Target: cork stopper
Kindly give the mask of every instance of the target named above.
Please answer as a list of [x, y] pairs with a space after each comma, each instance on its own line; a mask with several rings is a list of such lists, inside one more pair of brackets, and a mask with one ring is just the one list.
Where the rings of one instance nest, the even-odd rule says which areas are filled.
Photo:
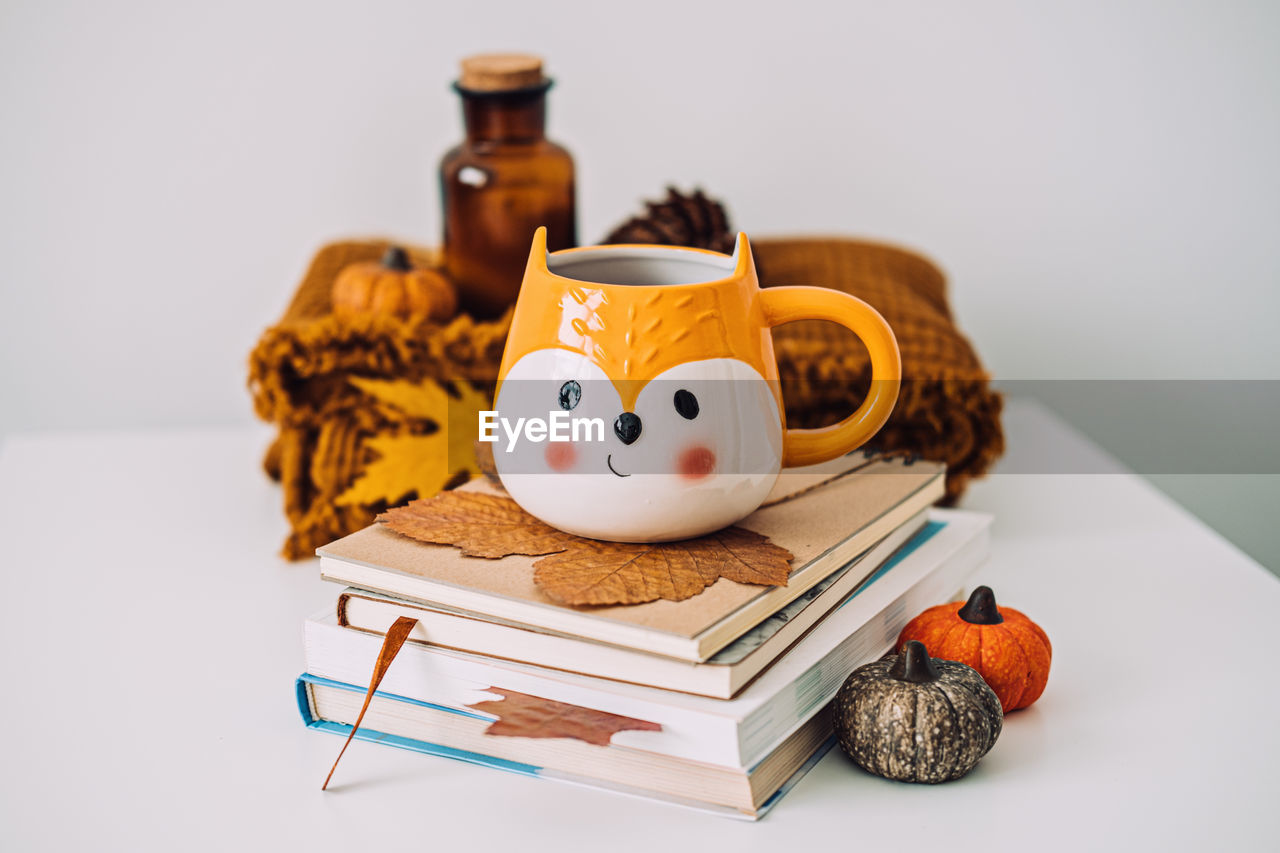
[[542, 59], [536, 56], [524, 54], [505, 53], [475, 55], [462, 59], [461, 64], [461, 75], [457, 85], [462, 89], [480, 92], [496, 92], [517, 90], [539, 86], [545, 82]]

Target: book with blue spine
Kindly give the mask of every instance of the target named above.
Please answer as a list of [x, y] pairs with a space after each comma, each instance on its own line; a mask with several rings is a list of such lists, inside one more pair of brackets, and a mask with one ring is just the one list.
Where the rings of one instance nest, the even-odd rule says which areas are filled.
[[[381, 744], [547, 780], [574, 783], [732, 817], [756, 820], [766, 814], [835, 743], [829, 720], [818, 716], [791, 736], [784, 745], [754, 767], [742, 769], [718, 767], [645, 754], [617, 746], [600, 747], [570, 739], [552, 741], [487, 737], [483, 732], [491, 718], [462, 709], [448, 708], [378, 691], [354, 739]], [[334, 715], [354, 719], [364, 698], [365, 688], [304, 674], [296, 682], [298, 707], [308, 728], [348, 737], [352, 724], [328, 719]], [[444, 731], [457, 746], [434, 741]]]

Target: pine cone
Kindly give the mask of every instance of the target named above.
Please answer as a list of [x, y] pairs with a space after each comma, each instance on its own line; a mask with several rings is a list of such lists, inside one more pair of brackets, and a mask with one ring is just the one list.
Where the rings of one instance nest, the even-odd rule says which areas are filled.
[[643, 216], [633, 217], [611, 232], [604, 240], [604, 244], [633, 243], [688, 246], [708, 249], [729, 254], [733, 252], [736, 233], [729, 223], [724, 206], [706, 196], [699, 188], [690, 195], [682, 194], [673, 187], [667, 187], [667, 198], [660, 202], [646, 202], [647, 213]]

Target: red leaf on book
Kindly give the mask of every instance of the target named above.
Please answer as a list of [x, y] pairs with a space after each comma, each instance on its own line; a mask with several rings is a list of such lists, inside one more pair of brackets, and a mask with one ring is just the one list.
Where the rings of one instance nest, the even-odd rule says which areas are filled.
[[488, 692], [499, 693], [504, 698], [497, 700], [488, 700], [466, 706], [482, 713], [498, 716], [486, 731], [485, 735], [536, 738], [572, 738], [607, 747], [613, 734], [625, 730], [662, 731], [662, 725], [497, 688], [489, 688]]

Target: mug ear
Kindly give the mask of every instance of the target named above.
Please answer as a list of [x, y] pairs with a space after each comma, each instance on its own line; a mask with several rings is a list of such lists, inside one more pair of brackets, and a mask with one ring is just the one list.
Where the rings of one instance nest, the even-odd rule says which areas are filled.
[[748, 239], [744, 232], [738, 232], [735, 242], [735, 246], [732, 256], [734, 260], [734, 277], [743, 276], [755, 268]]
[[531, 249], [527, 263], [526, 271], [545, 271], [547, 267], [547, 247], [546, 226], [541, 226], [536, 229], [533, 239]]

